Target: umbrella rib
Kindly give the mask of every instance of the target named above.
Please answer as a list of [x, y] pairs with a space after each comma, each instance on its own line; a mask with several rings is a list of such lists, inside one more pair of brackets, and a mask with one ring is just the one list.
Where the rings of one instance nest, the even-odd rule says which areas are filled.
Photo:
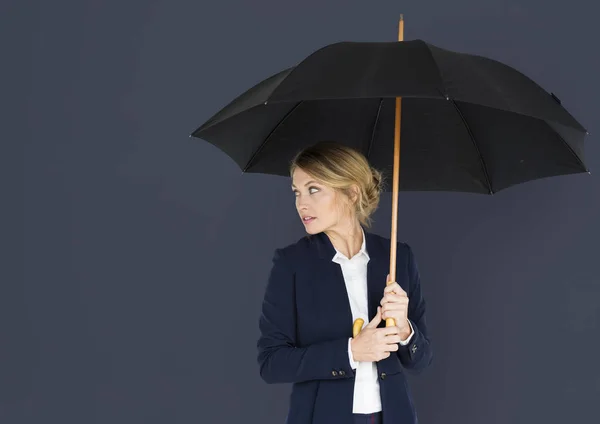
[[371, 138], [368, 145], [366, 155], [366, 159], [368, 160], [375, 135], [377, 124], [379, 119], [380, 113], [382, 106], [383, 98], [380, 98], [379, 104], [376, 117], [373, 125]]
[[268, 142], [272, 135], [282, 124], [298, 107], [303, 101], [301, 100], [283, 117], [271, 131], [264, 140], [256, 151], [252, 155], [250, 159], [244, 167], [242, 173], [246, 172], [249, 168], [256, 157]]
[[577, 154], [571, 145], [568, 143], [566, 141], [559, 132], [555, 130], [552, 126], [548, 124], [548, 122], [544, 120], [544, 122], [550, 129], [552, 131], [556, 134], [575, 158], [576, 160], [586, 172], [590, 172], [589, 171], [583, 161]]
[[489, 176], [485, 162], [476, 141], [471, 129], [464, 116], [454, 99], [449, 99], [452, 103], [454, 107], [461, 119], [468, 133], [473, 144], [477, 151], [478, 156], [483, 170], [490, 194], [494, 194]]

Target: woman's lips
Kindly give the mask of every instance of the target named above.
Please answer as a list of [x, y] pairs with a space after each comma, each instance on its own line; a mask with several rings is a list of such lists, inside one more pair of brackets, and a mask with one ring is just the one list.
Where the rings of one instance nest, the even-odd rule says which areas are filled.
[[302, 222], [306, 225], [314, 221], [316, 218], [313, 217], [309, 219], [302, 219]]

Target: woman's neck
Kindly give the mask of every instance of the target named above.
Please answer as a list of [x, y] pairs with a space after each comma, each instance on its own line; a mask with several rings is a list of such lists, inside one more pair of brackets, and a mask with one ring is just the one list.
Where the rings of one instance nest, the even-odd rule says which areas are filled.
[[350, 259], [360, 251], [363, 241], [363, 232], [359, 223], [356, 223], [342, 229], [333, 229], [324, 231], [330, 239], [334, 247], [341, 253]]

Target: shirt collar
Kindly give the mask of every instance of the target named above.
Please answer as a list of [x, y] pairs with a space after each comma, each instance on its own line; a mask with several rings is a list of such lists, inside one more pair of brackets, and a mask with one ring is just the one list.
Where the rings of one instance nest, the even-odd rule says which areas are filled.
[[[367, 260], [370, 259], [366, 247], [366, 236], [364, 230], [361, 225], [362, 237], [363, 235], [361, 248], [355, 257], [356, 256], [362, 256], [366, 257]], [[350, 259], [340, 252], [334, 246], [335, 252], [336, 252], [331, 261], [338, 262], [345, 260], [345, 261], [350, 260]]]

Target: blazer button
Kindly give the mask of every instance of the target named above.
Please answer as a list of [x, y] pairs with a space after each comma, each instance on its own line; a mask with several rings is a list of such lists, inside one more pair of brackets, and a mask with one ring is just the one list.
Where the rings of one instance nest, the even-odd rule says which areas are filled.
[[386, 375], [385, 371], [384, 373], [383, 371], [380, 376], [382, 378], [380, 379], [385, 379]]
[[333, 376], [337, 376], [338, 375], [337, 371], [333, 370], [332, 373]]
[[345, 375], [345, 371], [344, 370], [340, 370], [339, 373], [340, 376], [344, 376]]

